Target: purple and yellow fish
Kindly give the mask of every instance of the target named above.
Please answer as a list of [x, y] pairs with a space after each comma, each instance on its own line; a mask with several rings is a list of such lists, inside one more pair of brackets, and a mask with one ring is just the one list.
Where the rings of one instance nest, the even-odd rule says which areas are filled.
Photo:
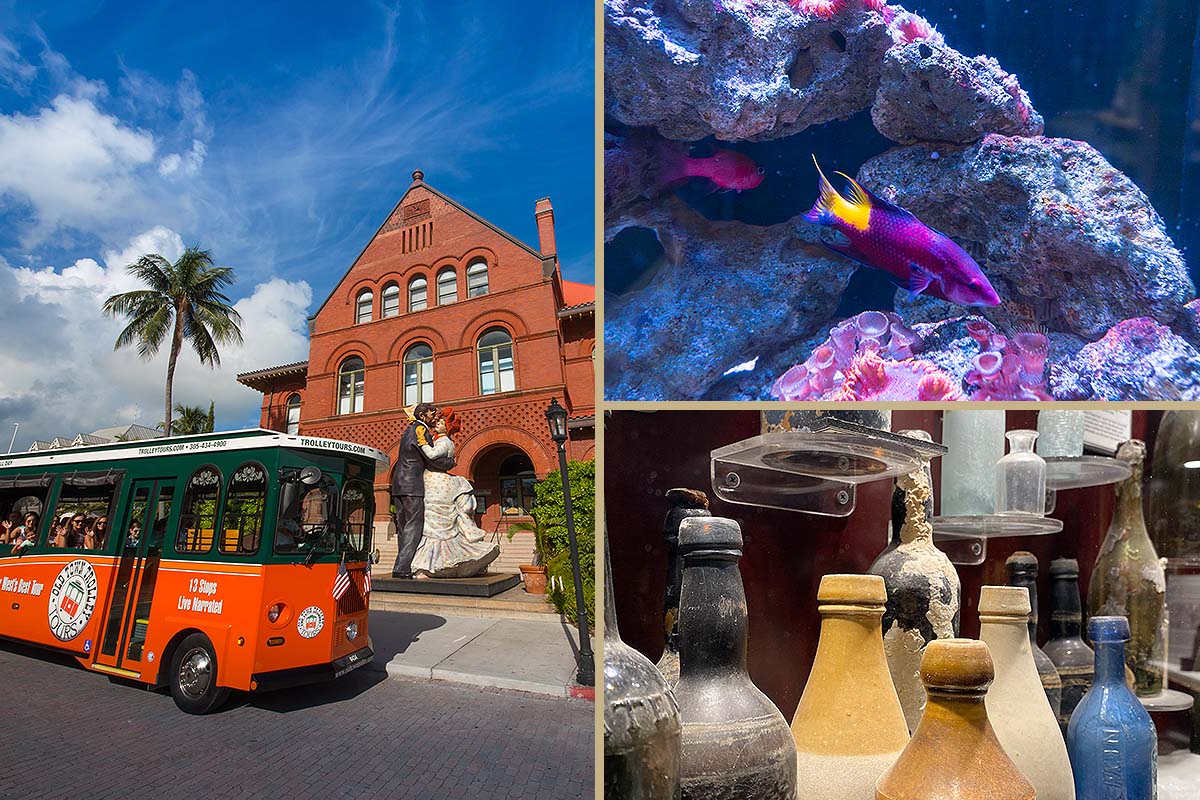
[[834, 228], [845, 240], [824, 245], [866, 266], [888, 272], [902, 288], [906, 288], [912, 295], [922, 294], [965, 306], [998, 306], [1001, 301], [978, 264], [954, 241], [923, 223], [910, 212], [875, 196], [847, 175], [840, 173], [849, 183], [847, 198], [839, 194], [825, 177], [818, 164], [820, 196], [805, 218], [811, 222]]

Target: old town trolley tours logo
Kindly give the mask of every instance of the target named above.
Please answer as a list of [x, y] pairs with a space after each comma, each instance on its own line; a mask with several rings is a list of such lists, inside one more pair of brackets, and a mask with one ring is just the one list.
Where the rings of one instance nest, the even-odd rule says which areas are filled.
[[51, 587], [49, 594], [48, 617], [50, 629], [56, 638], [65, 642], [74, 639], [88, 623], [94, 611], [98, 594], [98, 584], [94, 570], [86, 560], [78, 559], [68, 563], [60, 572]]
[[297, 619], [297, 626], [300, 636], [306, 639], [315, 637], [320, 633], [323, 628], [324, 622], [324, 613], [318, 606], [309, 606], [301, 612]]

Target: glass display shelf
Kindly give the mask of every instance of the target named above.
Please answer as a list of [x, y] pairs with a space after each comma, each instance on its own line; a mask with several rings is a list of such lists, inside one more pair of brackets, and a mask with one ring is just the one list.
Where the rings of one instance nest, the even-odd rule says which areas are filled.
[[985, 562], [987, 555], [987, 540], [991, 538], [1019, 536], [1047, 535], [1060, 532], [1063, 528], [1062, 520], [1023, 514], [934, 517], [933, 522], [935, 543], [955, 565], [974, 566]]
[[924, 461], [946, 453], [945, 446], [833, 418], [823, 418], [806, 429], [764, 434], [713, 450], [711, 454], [711, 476], [713, 489], [720, 499], [737, 504], [768, 507], [827, 516], [846, 517], [855, 510], [857, 484], [892, 478], [919, 469]]
[[1191, 709], [1194, 703], [1193, 697], [1186, 692], [1165, 688], [1160, 693], [1150, 696], [1139, 696], [1138, 699], [1149, 712], [1172, 712], [1185, 711]]
[[1057, 491], [1116, 484], [1128, 478], [1131, 474], [1131, 468], [1128, 463], [1118, 459], [1104, 456], [1085, 455], [1077, 456], [1046, 457], [1046, 485], [1047, 489], [1046, 514], [1052, 513], [1056, 506]]

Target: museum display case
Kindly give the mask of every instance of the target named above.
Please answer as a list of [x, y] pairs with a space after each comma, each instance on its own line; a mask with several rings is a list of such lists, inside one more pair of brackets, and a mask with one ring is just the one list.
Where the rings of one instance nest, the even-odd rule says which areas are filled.
[[[898, 410], [871, 418], [749, 410], [611, 411], [605, 425], [605, 507], [613, 568], [613, 605], [625, 643], [655, 662], [671, 647], [688, 652], [687, 613], [704, 617], [703, 638], [729, 624], [738, 631], [734, 656], [722, 655], [719, 669], [692, 665], [703, 677], [705, 703], [747, 724], [734, 699], [762, 693], [770, 708], [754, 711], [764, 731], [789, 722], [801, 797], [817, 797], [835, 772], [858, 780], [844, 795], [869, 797], [861, 775], [876, 773], [875, 797], [998, 797], [970, 759], [945, 760], [967, 741], [999, 748], [997, 776], [1013, 764], [1018, 779], [1004, 780], [1004, 790], [1019, 797], [1080, 798], [1091, 796], [1071, 767], [1094, 742], [1067, 739], [1072, 716], [1101, 714], [1087, 698], [1112, 654], [1087, 636], [1089, 617], [1119, 616], [1153, 643], [1122, 678], [1147, 720], [1158, 755], [1151, 771], [1160, 800], [1195, 798], [1200, 792], [1200, 738], [1196, 734], [1196, 627], [1200, 598], [1187, 581], [1196, 565], [1149, 558], [1152, 546], [1142, 507], [1155, 507], [1158, 443], [1162, 411], [1075, 412], [1042, 422], [1036, 410]], [[687, 553], [676, 595], [673, 545], [690, 525], [739, 534], [721, 545], [724, 592], [711, 581], [688, 583]], [[1034, 460], [1042, 500], [1015, 514], [996, 502], [1014, 461], [1024, 468]], [[851, 724], [856, 710], [845, 693], [852, 686], [888, 689], [872, 702], [871, 725]], [[704, 762], [715, 764], [711, 741], [725, 741], [724, 759], [740, 736], [717, 720], [705, 727]], [[1116, 577], [1137, 572], [1167, 597], [1157, 605], [1130, 593]], [[966, 727], [949, 732], [949, 707], [974, 702], [977, 709]], [[920, 796], [912, 764], [938, 762]], [[902, 711], [910, 743], [885, 724], [894, 706]], [[1155, 613], [1106, 611], [1120, 592], [1132, 604]], [[995, 443], [1018, 431], [1017, 459]], [[710, 797], [752, 797], [717, 782]], [[1032, 445], [1036, 429], [1051, 440], [1039, 455]], [[860, 582], [869, 575], [883, 580], [876, 595]], [[958, 788], [934, 791], [933, 775]], [[679, 602], [678, 629], [666, 603]], [[689, 759], [685, 712], [682, 763]], [[1094, 613], [1086, 602], [1095, 593], [1103, 599]], [[834, 763], [855, 764], [844, 770], [812, 767]], [[1109, 565], [1115, 559], [1136, 559], [1137, 566]], [[877, 767], [885, 752], [894, 764]]]

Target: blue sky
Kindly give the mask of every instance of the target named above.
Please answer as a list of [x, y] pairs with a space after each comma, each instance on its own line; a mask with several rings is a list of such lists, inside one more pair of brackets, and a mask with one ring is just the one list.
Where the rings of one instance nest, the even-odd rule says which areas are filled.
[[[233, 384], [233, 372], [306, 356], [302, 318], [318, 306], [409, 184], [411, 171], [419, 166], [433, 185], [509, 232], [536, 246], [533, 201], [548, 194], [554, 203], [560, 256], [566, 278], [593, 283], [594, 9], [588, 1], [542, 4], [534, 12], [499, 3], [267, 2], [0, 2], [0, 295], [20, 297], [20, 308], [0, 306], [0, 427], [23, 421], [17, 447], [31, 437], [160, 417], [161, 371], [130, 357], [105, 361], [106, 375], [121, 369], [120, 389], [86, 415], [56, 398], [81, 389], [64, 378], [28, 370], [29, 349], [84, 348], [78, 368], [93, 370], [102, 354], [89, 340], [107, 337], [109, 325], [86, 310], [98, 294], [124, 288], [121, 267], [149, 247], [169, 256], [182, 245], [201, 244], [239, 275], [232, 294], [254, 327], [274, 339], [229, 354], [217, 376], [199, 367], [183, 376], [184, 402], [206, 403], [216, 384]], [[216, 398], [222, 428], [255, 422], [255, 394], [236, 385]], [[154, 377], [126, 376], [123, 361]]]

